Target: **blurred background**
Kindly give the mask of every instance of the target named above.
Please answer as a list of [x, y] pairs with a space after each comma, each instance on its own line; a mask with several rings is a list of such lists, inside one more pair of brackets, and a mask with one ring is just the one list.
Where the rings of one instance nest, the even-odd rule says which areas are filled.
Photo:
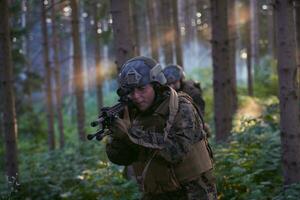
[[187, 78], [200, 82], [206, 104], [205, 120], [209, 125], [212, 133], [209, 139], [214, 152], [218, 192], [219, 199], [300, 199], [300, 124], [299, 91], [300, 1], [270, 0], [84, 0], [0, 0], [0, 81], [0, 199], [136, 199], [141, 197], [135, 182], [124, 179], [122, 175], [123, 167], [110, 163], [105, 154], [104, 144], [106, 139], [100, 142], [86, 140], [86, 135], [95, 132], [95, 128], [90, 127], [90, 122], [97, 118], [102, 107], [112, 106], [118, 102], [116, 91], [118, 87], [117, 77], [122, 64], [131, 57], [140, 55], [154, 58], [164, 67], [169, 64], [177, 64], [183, 67]]

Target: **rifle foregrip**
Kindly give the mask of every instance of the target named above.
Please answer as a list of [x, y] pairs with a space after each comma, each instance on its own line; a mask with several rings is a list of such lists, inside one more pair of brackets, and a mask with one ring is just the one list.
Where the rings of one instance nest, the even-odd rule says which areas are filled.
[[98, 121], [93, 121], [93, 123], [92, 121], [90, 125], [93, 127], [94, 127], [100, 124], [99, 123]]
[[87, 137], [88, 140], [92, 140], [95, 136], [94, 134], [88, 134]]
[[100, 124], [104, 121], [104, 118], [103, 117], [99, 117], [98, 119], [90, 123], [92, 124], [89, 124], [93, 127], [94, 127]]

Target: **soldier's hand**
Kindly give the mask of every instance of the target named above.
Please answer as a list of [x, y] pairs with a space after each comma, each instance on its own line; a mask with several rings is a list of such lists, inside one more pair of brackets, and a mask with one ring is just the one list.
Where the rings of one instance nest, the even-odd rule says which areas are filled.
[[126, 121], [118, 117], [116, 118], [115, 118], [113, 123], [112, 124], [110, 128], [109, 128], [112, 133], [112, 135], [110, 135], [114, 138], [118, 138], [121, 139], [125, 137], [127, 137], [128, 131], [128, 127], [129, 129], [128, 123], [126, 123]]

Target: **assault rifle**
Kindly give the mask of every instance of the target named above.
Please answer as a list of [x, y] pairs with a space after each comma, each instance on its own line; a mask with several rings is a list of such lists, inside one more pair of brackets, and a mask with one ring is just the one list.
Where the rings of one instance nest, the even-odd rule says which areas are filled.
[[106, 130], [112, 125], [114, 119], [123, 111], [125, 107], [128, 103], [129, 102], [128, 95], [130, 91], [127, 91], [126, 93], [123, 91], [118, 90], [117, 92], [120, 97], [120, 98], [118, 101], [120, 102], [111, 107], [105, 107], [101, 108], [101, 113], [99, 117], [94, 121], [91, 122], [91, 126], [93, 127], [100, 126], [100, 128], [96, 133], [92, 134], [88, 134], [87, 137], [88, 140], [93, 140], [91, 139], [95, 138], [99, 141], [100, 141], [106, 136], [111, 134], [111, 132]]

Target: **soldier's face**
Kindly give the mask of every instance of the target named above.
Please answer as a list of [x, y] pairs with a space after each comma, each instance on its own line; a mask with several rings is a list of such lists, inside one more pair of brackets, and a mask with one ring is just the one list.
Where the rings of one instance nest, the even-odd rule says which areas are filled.
[[148, 109], [152, 104], [154, 100], [155, 96], [155, 92], [151, 84], [147, 84], [146, 86], [134, 88], [132, 92], [129, 95], [129, 97], [137, 108], [141, 111], [144, 111]]

